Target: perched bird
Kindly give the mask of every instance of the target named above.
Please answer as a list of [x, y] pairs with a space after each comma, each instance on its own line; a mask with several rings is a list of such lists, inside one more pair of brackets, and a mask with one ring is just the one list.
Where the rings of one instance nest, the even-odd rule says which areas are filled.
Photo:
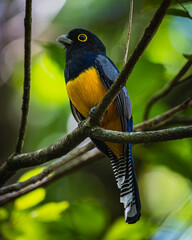
[[[70, 101], [71, 109], [74, 117], [78, 122], [88, 117], [93, 108], [94, 109], [104, 96], [118, 75], [119, 71], [112, 61], [106, 56], [106, 50], [104, 45], [98, 37], [89, 31], [82, 29], [74, 29], [66, 35], [62, 35], [57, 38], [57, 41], [64, 45], [66, 52], [65, 78], [67, 91]], [[139, 220], [141, 207], [137, 182], [134, 167], [131, 144], [122, 144], [99, 141], [93, 138], [92, 140], [99, 150], [103, 152], [110, 160], [117, 184], [117, 185], [120, 190], [120, 201], [124, 204], [125, 218], [126, 222], [130, 223], [134, 223]], [[111, 104], [103, 115], [99, 122], [100, 127], [111, 130], [128, 132], [132, 132], [132, 113], [130, 99], [126, 87], [123, 87], [113, 103]]]

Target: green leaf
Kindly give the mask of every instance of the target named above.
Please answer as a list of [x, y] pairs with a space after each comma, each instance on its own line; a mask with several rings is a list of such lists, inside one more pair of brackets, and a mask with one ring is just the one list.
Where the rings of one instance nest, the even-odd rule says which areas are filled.
[[8, 217], [8, 213], [6, 209], [4, 208], [0, 208], [0, 222], [2, 220], [6, 220]]
[[27, 180], [32, 177], [40, 173], [44, 168], [40, 167], [42, 168], [38, 167], [40, 168], [36, 168], [29, 171], [23, 174], [18, 181], [20, 182], [23, 181]]
[[184, 57], [189, 60], [192, 60], [192, 54], [183, 54]]
[[69, 207], [69, 203], [66, 201], [61, 202], [56, 203], [54, 202], [48, 203], [38, 208], [31, 212], [32, 217], [41, 221], [47, 222], [59, 220], [61, 216], [62, 212], [63, 212]]
[[167, 14], [170, 15], [182, 17], [185, 17], [191, 19], [191, 16], [185, 11], [181, 9], [170, 8], [169, 10], [168, 8]]
[[35, 97], [39, 99], [41, 103], [46, 105], [48, 104], [52, 105], [54, 104], [58, 106], [61, 105], [63, 106], [65, 101], [68, 100], [67, 94], [65, 86], [64, 73], [64, 68], [61, 69], [56, 63], [49, 55], [41, 54], [35, 59], [37, 60], [33, 62], [32, 69], [32, 76], [33, 82], [31, 90], [32, 90], [33, 97]]
[[[45, 199], [46, 192], [45, 189], [41, 188], [39, 188], [35, 190], [23, 196], [22, 196], [15, 201], [15, 207], [19, 210], [23, 210], [27, 209], [36, 205]], [[31, 170], [25, 173], [20, 177], [19, 182], [24, 181], [40, 173], [43, 169], [44, 168], [37, 168], [32, 170]]]
[[[159, 7], [162, 2], [162, 0], [144, 0], [144, 4], [143, 2], [144, 6], [144, 9], [148, 8]], [[180, 3], [192, 3], [192, 1], [190, 0], [180, 0]], [[178, 4], [178, 1], [177, 0], [173, 0], [172, 2], [172, 6], [174, 4]]]
[[104, 229], [106, 225], [106, 215], [104, 209], [96, 202], [92, 200], [86, 200], [79, 202], [79, 204], [75, 204], [71, 209], [71, 215], [73, 223], [75, 227], [75, 229], [80, 235], [87, 236], [84, 238], [89, 239], [96, 239], [92, 236], [97, 236], [101, 234], [101, 233]]
[[32, 207], [43, 201], [45, 198], [46, 193], [45, 189], [41, 188], [39, 188], [35, 190], [23, 196], [22, 196], [15, 201], [15, 207], [19, 210], [24, 210]]
[[0, 225], [1, 239], [12, 240], [35, 240], [39, 239], [43, 240], [47, 240], [47, 238], [44, 226], [39, 222], [32, 218], [30, 216], [27, 212], [23, 212], [14, 210], [10, 215], [9, 221], [5, 221]]

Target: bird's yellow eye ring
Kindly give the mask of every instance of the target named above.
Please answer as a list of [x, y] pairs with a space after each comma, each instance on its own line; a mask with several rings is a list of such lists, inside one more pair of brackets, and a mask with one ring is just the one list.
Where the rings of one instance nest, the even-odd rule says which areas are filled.
[[78, 40], [82, 42], [86, 42], [87, 40], [87, 35], [85, 34], [79, 34], [78, 36]]

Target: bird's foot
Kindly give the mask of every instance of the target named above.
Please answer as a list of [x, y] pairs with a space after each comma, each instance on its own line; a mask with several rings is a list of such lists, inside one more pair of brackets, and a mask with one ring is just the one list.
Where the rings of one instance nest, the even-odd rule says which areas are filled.
[[78, 124], [78, 128], [82, 127], [84, 123], [85, 120], [81, 120], [83, 121], [80, 121], [76, 124]]
[[[90, 118], [92, 118], [93, 115], [96, 107], [95, 107], [91, 108], [91, 109], [89, 113]], [[100, 122], [104, 121], [103, 120], [103, 116], [102, 115], [99, 121]]]
[[96, 107], [95, 107], [91, 108], [91, 109], [89, 113], [90, 119], [93, 115]]

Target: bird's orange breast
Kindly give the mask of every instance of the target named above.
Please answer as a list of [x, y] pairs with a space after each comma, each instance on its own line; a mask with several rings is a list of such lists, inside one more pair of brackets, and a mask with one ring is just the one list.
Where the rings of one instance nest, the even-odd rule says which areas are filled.
[[[68, 95], [72, 103], [79, 112], [86, 118], [87, 118], [91, 109], [97, 106], [106, 93], [106, 89], [101, 80], [95, 68], [91, 67], [83, 72], [76, 78], [68, 81], [66, 86]], [[120, 118], [118, 114], [117, 107], [114, 101], [108, 108], [104, 114], [101, 121], [99, 123], [100, 126], [106, 129], [118, 131], [122, 131]], [[122, 155], [123, 145], [121, 144], [106, 142], [107, 146], [111, 149], [116, 156], [119, 157]]]

